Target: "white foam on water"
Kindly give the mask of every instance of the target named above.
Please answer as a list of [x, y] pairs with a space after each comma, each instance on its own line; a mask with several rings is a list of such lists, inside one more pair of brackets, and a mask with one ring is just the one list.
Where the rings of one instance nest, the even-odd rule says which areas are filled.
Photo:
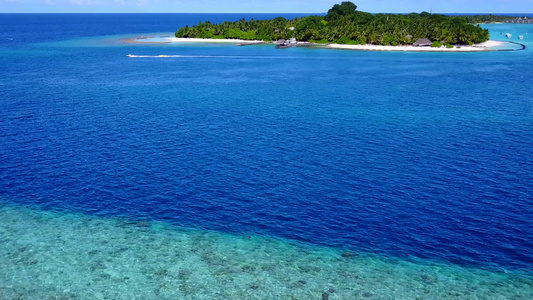
[[290, 59], [294, 59], [294, 57], [280, 56], [241, 56], [219, 55], [141, 55], [127, 54], [126, 56], [130, 58], [208, 58], [231, 59], [283, 59], [287, 60]]
[[258, 236], [242, 237], [222, 233], [178, 228], [157, 222], [142, 222], [123, 219], [113, 219], [44, 211], [9, 205], [0, 204], [0, 299], [322, 299], [324, 292], [332, 299], [533, 299], [533, 279], [524, 275], [491, 272], [483, 270], [443, 264], [421, 264], [406, 260], [359, 254], [342, 258], [340, 249], [296, 244], [291, 242]]
[[136, 55], [128, 54], [127, 57], [134, 58], [245, 58], [247, 57], [242, 57], [222, 56], [215, 56], [195, 55]]

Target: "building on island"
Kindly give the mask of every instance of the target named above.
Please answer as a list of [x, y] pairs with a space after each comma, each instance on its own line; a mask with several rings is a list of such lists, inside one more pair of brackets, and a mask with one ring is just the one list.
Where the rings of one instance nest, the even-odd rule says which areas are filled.
[[418, 39], [414, 44], [413, 42], [413, 46], [418, 47], [424, 47], [431, 46], [432, 44], [432, 43], [429, 39], [425, 38], [421, 39]]
[[516, 18], [509, 20], [504, 21], [504, 23], [508, 23], [523, 24], [533, 24], [533, 19], [525, 17], [521, 18], [521, 17], [517, 18]]
[[297, 47], [298, 45], [298, 41], [294, 37], [287, 40], [285, 40], [281, 39], [276, 42], [276, 48], [281, 49], [293, 47]]

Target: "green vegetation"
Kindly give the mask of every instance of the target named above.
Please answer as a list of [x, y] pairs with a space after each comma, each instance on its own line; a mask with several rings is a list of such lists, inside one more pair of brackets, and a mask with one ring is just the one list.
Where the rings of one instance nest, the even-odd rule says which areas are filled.
[[442, 45], [442, 43], [437, 41], [434, 41], [431, 46], [431, 47], [436, 48], [440, 48]]
[[484, 42], [489, 39], [489, 31], [468, 23], [466, 17], [452, 17], [424, 12], [405, 15], [391, 14], [372, 14], [355, 10], [357, 6], [351, 2], [343, 2], [333, 6], [325, 16], [313, 16], [298, 18], [291, 20], [280, 17], [270, 20], [242, 20], [235, 22], [226, 22], [219, 24], [213, 24], [209, 22], [201, 22], [195, 26], [181, 28], [175, 33], [176, 37], [195, 38], [222, 38], [270, 41], [295, 37], [298, 41], [307, 41], [321, 43], [399, 45], [411, 44], [420, 38], [426, 38], [443, 43], [458, 44], [468, 44]]

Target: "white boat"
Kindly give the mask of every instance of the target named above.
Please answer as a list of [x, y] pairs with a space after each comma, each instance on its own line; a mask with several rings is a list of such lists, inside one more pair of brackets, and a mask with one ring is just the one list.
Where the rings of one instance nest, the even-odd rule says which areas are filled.
[[513, 37], [512, 36], [512, 34], [508, 33], [506, 33], [506, 37], [509, 38]]
[[522, 36], [521, 34], [519, 37], [520, 40], [523, 40], [524, 38], [523, 34]]

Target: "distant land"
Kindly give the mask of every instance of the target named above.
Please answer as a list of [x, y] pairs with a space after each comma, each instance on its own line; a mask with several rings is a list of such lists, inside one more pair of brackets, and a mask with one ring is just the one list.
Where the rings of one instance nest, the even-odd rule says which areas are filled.
[[490, 36], [488, 30], [481, 28], [478, 24], [485, 23], [492, 23], [509, 22], [518, 18], [513, 16], [487, 15], [446, 16], [439, 14], [431, 14], [427, 12], [406, 14], [373, 14], [356, 10], [357, 6], [351, 2], [343, 2], [333, 6], [325, 15], [296, 18], [291, 20], [280, 17], [270, 20], [242, 20], [234, 22], [227, 21], [220, 24], [214, 24], [208, 21], [200, 23], [194, 26], [186, 26], [178, 29], [174, 35], [178, 38], [227, 39], [272, 41], [295, 38], [299, 41], [318, 43], [326, 43], [357, 45], [376, 45], [389, 46], [412, 45], [421, 39], [430, 40], [436, 48], [442, 45], [471, 45], [488, 41]]
[[533, 18], [529, 18], [526, 16], [522, 17], [512, 18], [505, 20], [504, 19], [504, 23], [522, 24], [533, 24]]

